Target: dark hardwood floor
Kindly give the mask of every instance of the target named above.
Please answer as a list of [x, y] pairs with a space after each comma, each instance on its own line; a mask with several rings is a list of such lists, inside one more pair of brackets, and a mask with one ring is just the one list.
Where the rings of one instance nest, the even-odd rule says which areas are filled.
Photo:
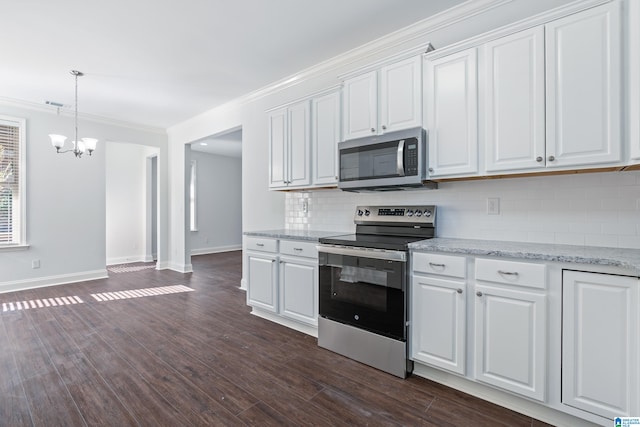
[[[6, 310], [0, 316], [0, 426], [95, 426], [282, 425], [457, 426], [545, 426], [541, 422], [415, 376], [402, 380], [317, 347], [316, 339], [251, 315], [245, 301], [245, 293], [238, 288], [241, 277], [241, 251], [193, 257], [194, 273], [185, 275], [169, 271], [146, 270], [124, 273], [111, 273], [108, 279], [12, 293], [0, 294], [0, 303], [5, 303]], [[183, 284], [195, 291], [151, 296], [128, 293], [111, 294], [115, 300], [97, 301], [91, 294], [170, 286]], [[46, 307], [43, 299], [78, 296], [84, 303], [72, 303]]]

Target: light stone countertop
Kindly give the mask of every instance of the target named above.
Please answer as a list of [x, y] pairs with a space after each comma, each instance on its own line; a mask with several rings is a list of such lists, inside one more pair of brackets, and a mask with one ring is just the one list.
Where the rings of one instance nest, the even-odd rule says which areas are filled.
[[298, 230], [277, 229], [279, 230], [250, 231], [242, 233], [247, 236], [266, 237], [270, 238], [294, 240], [309, 241], [317, 242], [320, 238], [344, 234], [348, 234], [348, 232], [339, 232]]
[[534, 260], [564, 262], [618, 267], [630, 270], [635, 275], [640, 275], [640, 250], [636, 249], [547, 244], [501, 241], [494, 241], [446, 238], [435, 238], [412, 243], [409, 246], [412, 251], [433, 251], [464, 255], [472, 255], [506, 257]]

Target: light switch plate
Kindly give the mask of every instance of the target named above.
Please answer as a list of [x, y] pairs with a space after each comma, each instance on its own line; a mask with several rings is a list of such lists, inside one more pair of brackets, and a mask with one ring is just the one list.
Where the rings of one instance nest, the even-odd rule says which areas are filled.
[[490, 215], [499, 215], [500, 213], [500, 199], [498, 198], [492, 197], [494, 198], [487, 198], [487, 214]]

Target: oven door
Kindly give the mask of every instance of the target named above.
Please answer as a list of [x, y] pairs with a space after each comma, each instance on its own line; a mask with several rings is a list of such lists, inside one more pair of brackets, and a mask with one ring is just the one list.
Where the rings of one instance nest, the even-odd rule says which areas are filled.
[[406, 300], [405, 296], [406, 262], [406, 252], [379, 250], [374, 251], [357, 248], [339, 247], [328, 245], [319, 245], [319, 315], [323, 317], [395, 339], [406, 341]]

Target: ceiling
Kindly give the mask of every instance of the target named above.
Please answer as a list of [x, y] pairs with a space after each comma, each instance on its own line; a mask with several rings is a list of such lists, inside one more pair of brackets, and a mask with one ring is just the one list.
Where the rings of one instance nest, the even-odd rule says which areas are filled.
[[219, 155], [229, 157], [241, 157], [242, 153], [242, 129], [231, 131], [223, 134], [210, 137], [194, 142], [190, 144], [191, 150], [215, 155]]
[[54, 100], [73, 110], [74, 81], [69, 71], [74, 68], [85, 73], [79, 80], [79, 109], [82, 113], [164, 129], [223, 103], [290, 76], [297, 72], [458, 4], [464, 0], [134, 0], [85, 1], [75, 0], [22, 0], [3, 2], [2, 39], [3, 63], [0, 69], [0, 99], [19, 100], [41, 104]]

